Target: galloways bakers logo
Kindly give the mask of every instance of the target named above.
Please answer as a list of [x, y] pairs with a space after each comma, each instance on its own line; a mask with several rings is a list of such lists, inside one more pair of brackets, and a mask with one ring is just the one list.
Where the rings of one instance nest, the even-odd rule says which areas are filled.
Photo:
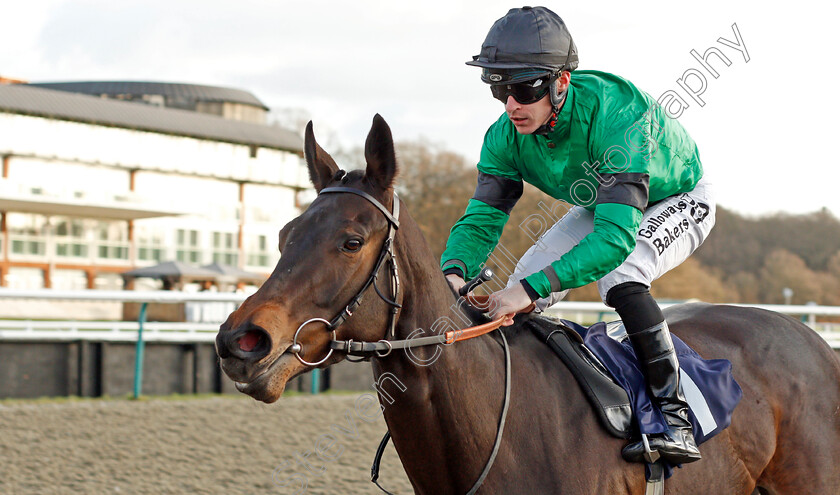
[[709, 206], [704, 203], [696, 201], [684, 193], [679, 196], [679, 200], [660, 211], [657, 215], [645, 219], [637, 235], [647, 239], [651, 239], [659, 255], [663, 254], [676, 240], [689, 230], [690, 224], [688, 218], [673, 218], [682, 216], [686, 210], [695, 224], [701, 224], [709, 214]]
[[691, 215], [696, 224], [700, 224], [707, 217], [709, 213], [709, 207], [707, 204], [700, 202], [696, 202], [692, 200], [693, 205], [690, 212]]

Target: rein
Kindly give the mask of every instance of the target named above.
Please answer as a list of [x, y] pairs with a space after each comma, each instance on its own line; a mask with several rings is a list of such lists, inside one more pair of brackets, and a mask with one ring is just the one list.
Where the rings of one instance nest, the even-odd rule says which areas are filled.
[[[363, 191], [347, 187], [329, 187], [321, 190], [318, 194], [333, 193], [350, 193], [364, 198], [380, 211], [389, 222], [389, 230], [368, 280], [339, 314], [329, 321], [322, 318], [312, 318], [301, 324], [295, 333], [290, 350], [303, 365], [317, 366], [325, 362], [336, 351], [352, 356], [385, 358], [395, 349], [408, 349], [423, 346], [453, 343], [485, 335], [499, 328], [511, 315], [504, 315], [493, 321], [456, 331], [448, 331], [443, 334], [394, 341], [397, 316], [402, 306], [397, 302], [399, 298], [399, 274], [393, 248], [395, 233], [399, 226], [399, 199], [395, 191], [393, 195], [393, 213], [388, 211], [378, 200]], [[386, 336], [390, 338], [372, 342], [340, 341], [336, 339], [336, 330], [361, 304], [364, 292], [372, 285], [382, 300], [389, 305], [390, 316]], [[329, 351], [325, 357], [314, 363], [304, 360], [302, 346], [298, 341], [299, 334], [306, 325], [317, 322], [324, 323], [332, 334]], [[505, 387], [504, 400], [494, 445], [487, 463], [467, 495], [475, 494], [486, 478], [496, 458], [501, 442], [510, 401], [511, 371], [510, 349], [504, 334], [500, 333], [505, 354]], [[392, 495], [378, 483], [380, 461], [391, 434], [387, 431], [377, 450], [371, 472], [371, 479], [383, 492]], [[389, 269], [391, 293], [387, 296], [382, 293], [376, 283], [381, 268], [387, 259]], [[474, 306], [486, 307], [489, 296], [467, 296], [466, 300]], [[528, 312], [534, 309], [532, 304], [522, 312]]]
[[[459, 330], [451, 330], [439, 335], [401, 340], [381, 340], [377, 342], [356, 342], [351, 339], [346, 341], [333, 340], [330, 345], [331, 349], [355, 356], [368, 356], [373, 353], [380, 357], [385, 357], [394, 349], [407, 349], [424, 346], [442, 344], [449, 344], [474, 338], [487, 334], [501, 327], [503, 322], [511, 315], [505, 315], [493, 321]], [[474, 306], [481, 308], [487, 305], [488, 296], [468, 296], [464, 299]], [[530, 312], [528, 307], [521, 312]]]
[[[500, 332], [505, 353], [505, 390], [503, 406], [498, 425], [497, 433], [491, 453], [482, 471], [470, 490], [467, 493], [467, 495], [474, 495], [481, 486], [489, 473], [497, 456], [503, 435], [510, 402], [511, 374], [511, 370], [510, 349], [506, 338], [503, 332]], [[387, 431], [377, 449], [371, 470], [371, 481], [381, 490], [388, 495], [396, 495], [382, 487], [378, 481], [381, 460], [385, 449], [391, 437], [390, 432]]]

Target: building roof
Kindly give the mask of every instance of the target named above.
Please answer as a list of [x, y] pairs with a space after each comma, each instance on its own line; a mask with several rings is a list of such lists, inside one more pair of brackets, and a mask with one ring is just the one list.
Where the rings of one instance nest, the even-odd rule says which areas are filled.
[[193, 101], [228, 102], [237, 103], [259, 107], [265, 110], [270, 109], [251, 93], [240, 89], [192, 84], [153, 82], [125, 81], [75, 81], [73, 82], [58, 82], [30, 83], [29, 86], [38, 87], [68, 92], [87, 94], [97, 96], [105, 95], [114, 96], [127, 94], [132, 95], [160, 95], [171, 98]]
[[124, 279], [141, 278], [150, 278], [163, 279], [168, 278], [185, 281], [194, 280], [217, 280], [221, 274], [204, 268], [197, 267], [178, 261], [167, 261], [157, 265], [134, 269], [124, 272], [121, 274]]
[[220, 280], [227, 279], [237, 282], [256, 282], [261, 283], [265, 281], [267, 277], [260, 274], [243, 270], [233, 266], [217, 263], [215, 262], [211, 264], [201, 266], [201, 268], [215, 272], [219, 274]]
[[294, 132], [278, 127], [227, 119], [218, 116], [171, 108], [165, 108], [80, 94], [23, 85], [0, 85], [0, 112], [27, 115], [173, 135], [298, 152], [303, 151], [302, 139]]

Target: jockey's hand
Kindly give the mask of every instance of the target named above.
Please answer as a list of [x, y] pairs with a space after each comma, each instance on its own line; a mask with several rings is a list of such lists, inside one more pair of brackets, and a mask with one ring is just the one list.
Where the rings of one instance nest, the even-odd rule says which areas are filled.
[[[529, 306], [532, 302], [521, 283], [517, 283], [500, 291], [495, 292], [490, 295], [488, 300], [489, 308], [488, 315], [493, 321], [504, 315], [512, 315], [521, 310]], [[502, 326], [508, 326], [513, 324], [512, 316], [503, 322]]]
[[460, 288], [466, 285], [466, 281], [458, 275], [454, 274], [447, 274], [446, 278], [450, 285], [453, 289], [457, 295]]

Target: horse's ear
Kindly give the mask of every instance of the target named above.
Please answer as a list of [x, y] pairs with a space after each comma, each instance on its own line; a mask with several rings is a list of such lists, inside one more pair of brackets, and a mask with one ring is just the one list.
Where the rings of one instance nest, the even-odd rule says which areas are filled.
[[318, 192], [327, 185], [338, 170], [336, 163], [330, 155], [321, 148], [315, 140], [312, 121], [306, 125], [304, 144], [304, 151], [311, 181]]
[[365, 144], [365, 158], [367, 163], [366, 178], [384, 190], [392, 187], [397, 173], [397, 168], [394, 144], [389, 126], [380, 115], [376, 114], [373, 119], [373, 123]]

